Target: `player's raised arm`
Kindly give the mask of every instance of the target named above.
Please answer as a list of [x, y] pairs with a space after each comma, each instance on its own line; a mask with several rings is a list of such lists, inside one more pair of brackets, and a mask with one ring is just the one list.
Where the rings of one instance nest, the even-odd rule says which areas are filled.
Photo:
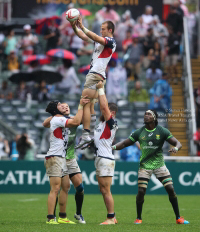
[[100, 108], [103, 115], [106, 121], [108, 121], [110, 119], [111, 115], [111, 113], [108, 106], [108, 102], [106, 96], [104, 92], [103, 86], [103, 82], [101, 81], [97, 84], [96, 88], [98, 89], [99, 96]]
[[43, 125], [45, 128], [50, 128], [50, 121], [52, 120], [53, 116], [52, 116], [48, 117], [48, 118], [44, 120]]
[[77, 21], [78, 21], [78, 25], [81, 29], [83, 33], [84, 31], [84, 34], [92, 40], [101, 44], [105, 46], [107, 42], [106, 43], [106, 39], [103, 37], [99, 36], [93, 32], [84, 27], [84, 25], [83, 25], [81, 16], [80, 15]]
[[69, 121], [66, 123], [66, 127], [68, 128], [70, 127], [79, 126], [81, 123], [83, 115], [83, 109], [84, 105], [85, 105], [90, 102], [90, 99], [87, 99], [87, 96], [85, 96], [80, 100], [80, 104], [79, 105], [77, 114], [73, 117], [75, 118], [71, 118], [67, 120]]
[[74, 30], [74, 32], [77, 36], [83, 40], [88, 42], [92, 42], [92, 40], [81, 30], [76, 26], [77, 21], [70, 22], [71, 25], [73, 30]]
[[172, 153], [176, 153], [182, 148], [182, 144], [174, 137], [170, 138], [166, 141], [173, 146], [175, 146], [168, 151]]

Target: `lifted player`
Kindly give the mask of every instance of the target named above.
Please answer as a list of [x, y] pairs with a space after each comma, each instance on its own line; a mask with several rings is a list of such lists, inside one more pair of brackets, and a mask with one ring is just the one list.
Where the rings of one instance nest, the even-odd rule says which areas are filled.
[[[115, 26], [111, 21], [105, 21], [101, 26], [101, 31], [102, 37], [85, 28], [82, 23], [82, 19], [81, 17], [76, 21], [70, 23], [72, 27], [77, 36], [79, 36], [82, 40], [89, 41], [94, 41], [95, 43], [94, 51], [89, 72], [86, 77], [86, 81], [84, 85], [84, 89], [81, 96], [87, 96], [91, 100], [98, 98], [98, 92], [96, 88], [97, 83], [101, 80], [105, 86], [106, 78], [105, 71], [107, 67], [108, 62], [110, 61], [111, 57], [114, 52], [116, 48], [116, 43], [113, 37]], [[90, 132], [91, 108], [89, 103], [84, 107], [83, 118], [83, 133], [82, 138], [79, 143], [75, 148], [79, 148], [86, 144], [90, 141], [91, 143]], [[76, 26], [77, 22], [80, 29]]]
[[142, 153], [140, 160], [140, 165], [138, 173], [138, 193], [136, 198], [137, 214], [137, 218], [134, 223], [137, 224], [142, 224], [142, 208], [144, 201], [144, 196], [146, 192], [147, 186], [153, 172], [155, 175], [164, 186], [169, 196], [169, 201], [171, 202], [174, 212], [176, 216], [176, 224], [189, 224], [189, 222], [180, 217], [177, 197], [174, 189], [171, 175], [165, 164], [162, 152], [162, 148], [165, 141], [169, 143], [174, 146], [169, 152], [177, 153], [182, 147], [181, 143], [171, 134], [169, 130], [159, 125], [157, 120], [158, 116], [156, 111], [149, 110], [145, 112], [144, 119], [144, 126], [137, 130], [127, 139], [111, 147], [115, 150], [120, 150], [133, 144], [137, 141], [139, 142], [141, 147]]

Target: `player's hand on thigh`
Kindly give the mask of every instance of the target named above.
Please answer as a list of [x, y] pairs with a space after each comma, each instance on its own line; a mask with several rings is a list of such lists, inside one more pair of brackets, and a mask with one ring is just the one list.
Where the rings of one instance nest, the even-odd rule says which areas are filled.
[[83, 96], [80, 100], [80, 105], [84, 106], [85, 105], [90, 102], [90, 99], [87, 98], [87, 94], [86, 96]]
[[99, 81], [97, 85], [96, 86], [97, 89], [103, 88], [103, 81]]

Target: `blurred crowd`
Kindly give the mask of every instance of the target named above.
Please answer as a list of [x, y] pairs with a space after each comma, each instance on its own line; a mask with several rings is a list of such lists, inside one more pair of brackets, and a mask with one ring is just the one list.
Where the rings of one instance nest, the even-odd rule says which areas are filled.
[[[177, 0], [170, 7], [170, 11], [165, 21], [164, 21], [154, 14], [152, 6], [146, 6], [142, 15], [137, 18], [132, 17], [130, 10], [126, 10], [121, 16], [108, 5], [96, 13], [94, 20], [91, 25], [87, 22], [87, 17], [82, 14], [84, 26], [90, 29], [100, 36], [100, 31], [101, 23], [106, 20], [111, 20], [115, 23], [116, 27], [114, 36], [117, 43], [117, 49], [110, 61], [107, 70], [107, 76], [106, 93], [109, 101], [116, 102], [120, 99], [127, 99], [131, 102], [144, 102], [148, 104], [149, 109], [154, 109], [160, 111], [171, 108], [171, 97], [173, 93], [170, 84], [178, 84], [178, 70], [177, 66], [178, 62], [181, 58], [181, 48], [183, 29], [183, 16], [188, 17], [191, 32], [195, 30], [196, 26], [194, 14], [190, 14], [186, 6], [182, 0]], [[10, 29], [6, 34], [0, 33], [0, 55], [6, 62], [3, 69], [15, 73], [25, 71], [29, 72], [33, 72], [41, 67], [40, 60], [36, 59], [29, 62], [29, 66], [24, 65], [29, 56], [45, 54], [53, 49], [64, 48], [76, 55], [74, 59], [62, 58], [62, 64], [55, 67], [55, 72], [62, 74], [62, 80], [54, 84], [49, 84], [46, 80], [42, 80], [38, 83], [33, 81], [27, 83], [23, 80], [18, 82], [14, 91], [9, 88], [9, 82], [6, 80], [2, 82], [0, 93], [0, 97], [8, 100], [15, 99], [26, 101], [28, 93], [34, 99], [43, 102], [50, 100], [55, 93], [76, 95], [79, 96], [84, 82], [79, 78], [79, 74], [75, 68], [78, 65], [83, 74], [86, 75], [93, 51], [94, 45], [87, 42], [82, 41], [74, 32], [65, 17], [65, 11], [61, 16], [61, 23], [58, 25], [55, 18], [50, 18], [47, 25], [43, 29], [42, 40], [46, 41], [44, 49], [41, 48], [39, 36], [33, 33], [30, 25], [24, 25], [24, 35], [19, 40], [15, 35], [14, 29]], [[12, 146], [17, 149], [18, 139], [14, 142], [16, 145], [8, 146], [8, 142], [1, 138], [2, 148], [2, 152], [12, 155]], [[19, 156], [24, 158], [30, 147], [35, 145], [24, 135], [20, 136], [27, 145], [26, 152]], [[120, 154], [121, 160], [133, 160], [134, 158], [130, 158], [131, 150]], [[74, 7], [73, 2], [67, 6], [67, 10]], [[49, 65], [56, 59], [52, 57], [50, 63], [45, 63]], [[199, 88], [195, 93], [199, 96]], [[190, 40], [193, 41], [193, 36], [190, 36]], [[136, 146], [129, 149], [138, 149]]]

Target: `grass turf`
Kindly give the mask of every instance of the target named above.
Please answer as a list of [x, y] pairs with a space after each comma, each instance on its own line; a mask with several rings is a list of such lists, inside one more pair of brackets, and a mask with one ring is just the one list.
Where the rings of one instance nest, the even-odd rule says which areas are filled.
[[[83, 215], [87, 224], [85, 225], [78, 224], [74, 225], [61, 224], [57, 225], [45, 225], [47, 210], [47, 195], [43, 194], [0, 194], [0, 231], [7, 232], [58, 232], [62, 231], [75, 232], [114, 232], [112, 231], [119, 232], [129, 231], [162, 232], [184, 232], [186, 231], [191, 232], [200, 231], [199, 221], [200, 210], [199, 206], [200, 200], [200, 196], [182, 195], [178, 196], [180, 210], [181, 216], [184, 216], [186, 220], [190, 221], [190, 225], [177, 225], [175, 222], [175, 217], [170, 203], [168, 199], [167, 195], [148, 195], [145, 197], [145, 201], [143, 209], [143, 223], [140, 225], [134, 225], [133, 223], [136, 217], [135, 202], [135, 195], [114, 195], [115, 205], [115, 210], [118, 221], [117, 225], [102, 226], [97, 225], [106, 219], [106, 212], [103, 200], [101, 195], [85, 195], [83, 210]], [[67, 210], [69, 219], [74, 221], [73, 216], [75, 212], [75, 203], [73, 195], [69, 195], [68, 206]], [[59, 210], [57, 208], [57, 219]]]

